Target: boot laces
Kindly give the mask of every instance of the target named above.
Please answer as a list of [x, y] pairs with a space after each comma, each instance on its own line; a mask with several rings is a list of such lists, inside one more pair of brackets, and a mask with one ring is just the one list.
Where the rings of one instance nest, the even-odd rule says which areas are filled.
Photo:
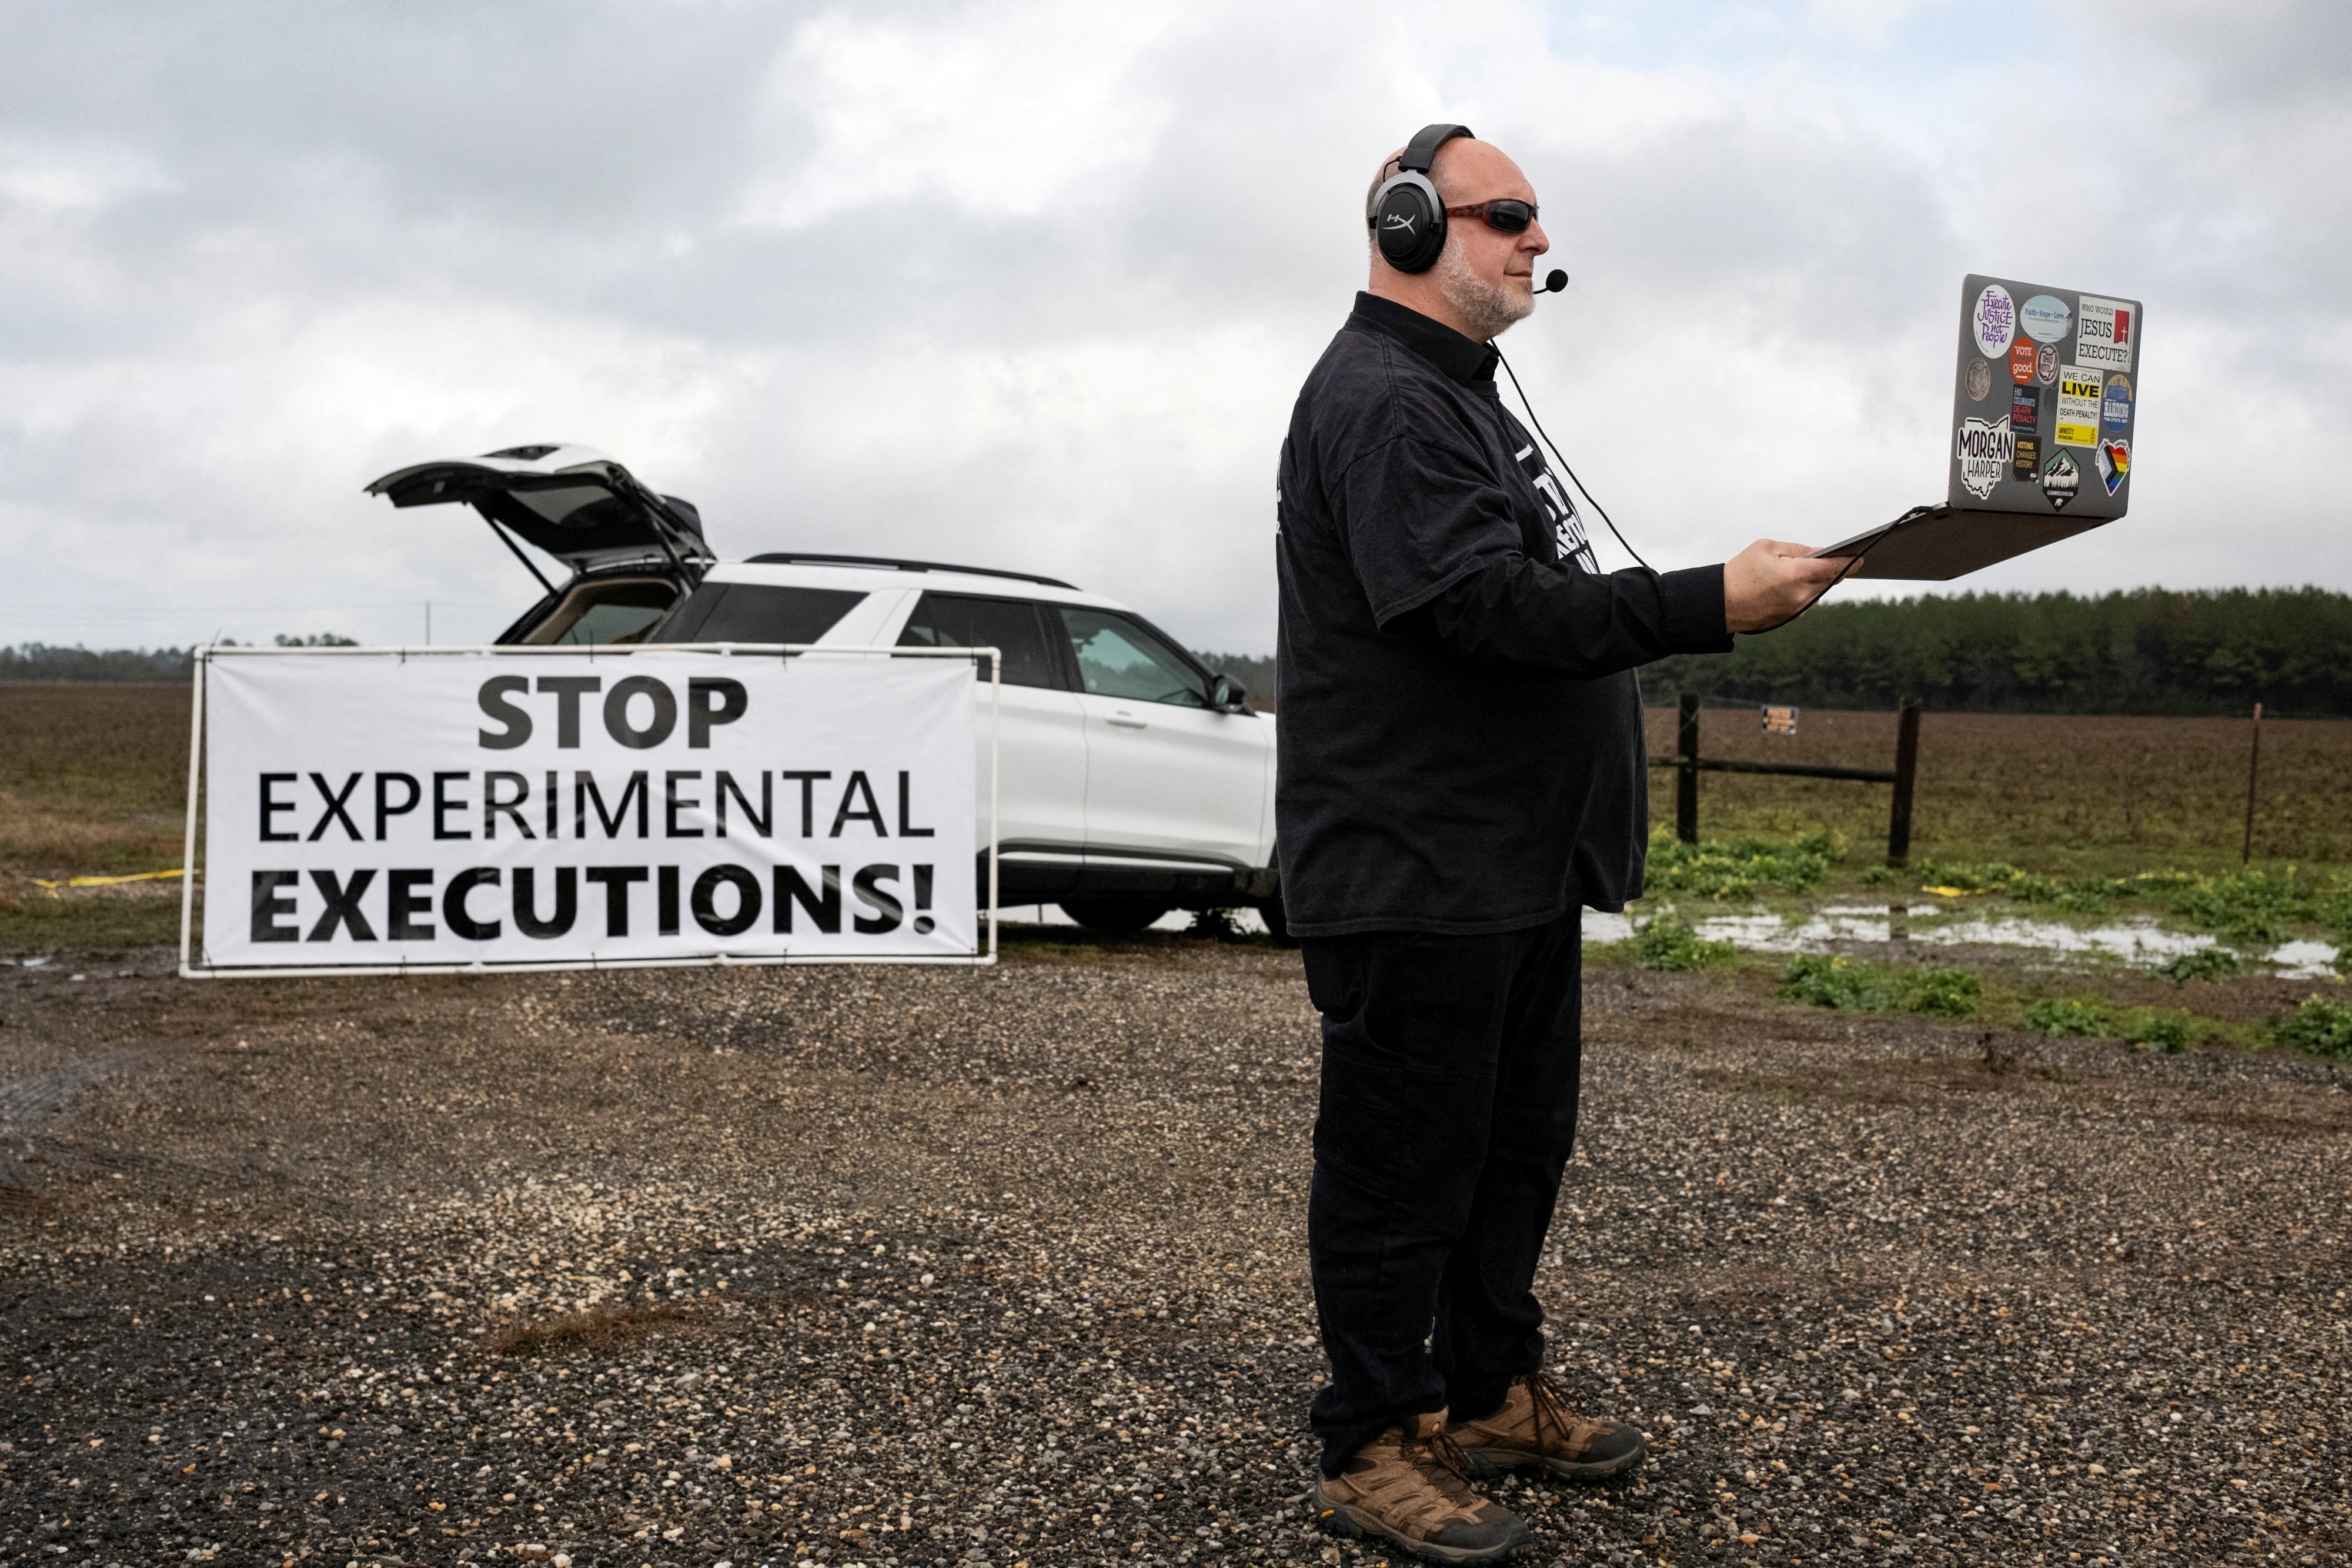
[[1550, 1428], [1563, 1447], [1570, 1443], [1577, 1416], [1569, 1406], [1565, 1387], [1548, 1373], [1539, 1370], [1525, 1375], [1524, 1381], [1529, 1394], [1534, 1431], [1538, 1445], [1542, 1446], [1547, 1427]]
[[1401, 1456], [1444, 1498], [1456, 1505], [1474, 1506], [1483, 1500], [1468, 1479], [1465, 1458], [1455, 1440], [1441, 1428], [1426, 1437], [1405, 1434], [1401, 1444]]

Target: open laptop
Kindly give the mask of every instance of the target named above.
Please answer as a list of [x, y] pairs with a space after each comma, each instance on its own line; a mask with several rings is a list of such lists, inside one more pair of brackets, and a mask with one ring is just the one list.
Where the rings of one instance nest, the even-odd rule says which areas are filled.
[[2123, 517], [2128, 503], [2143, 317], [2140, 302], [1969, 274], [1962, 290], [1947, 500], [1813, 553], [1827, 558], [1866, 557], [1851, 576], [1874, 579], [1948, 580]]

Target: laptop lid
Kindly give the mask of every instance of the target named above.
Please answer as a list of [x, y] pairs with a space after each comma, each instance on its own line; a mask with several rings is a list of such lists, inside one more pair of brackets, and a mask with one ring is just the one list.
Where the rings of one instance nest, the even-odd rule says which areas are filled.
[[1826, 557], [1866, 556], [1855, 577], [1945, 580], [2120, 518], [2127, 509], [2139, 382], [2137, 351], [2143, 333], [2143, 309], [2137, 301], [1972, 273], [1961, 290], [1946, 500], [1891, 528], [1876, 528], [1816, 552]]

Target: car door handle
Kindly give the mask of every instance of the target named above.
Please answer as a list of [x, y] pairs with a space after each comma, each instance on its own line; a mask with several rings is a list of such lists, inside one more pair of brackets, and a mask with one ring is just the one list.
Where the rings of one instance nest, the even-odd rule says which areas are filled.
[[1146, 729], [1149, 722], [1123, 710], [1113, 712], [1105, 721], [1114, 727], [1136, 729]]

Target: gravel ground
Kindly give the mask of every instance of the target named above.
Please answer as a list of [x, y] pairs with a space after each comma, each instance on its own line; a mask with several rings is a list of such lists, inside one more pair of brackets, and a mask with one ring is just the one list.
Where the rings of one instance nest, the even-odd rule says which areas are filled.
[[[1294, 956], [1161, 937], [1118, 946], [1026, 944], [996, 971], [815, 968], [309, 983], [175, 981], [164, 957], [0, 974], [0, 1558], [39, 1563], [431, 1563], [568, 1558], [587, 1564], [1374, 1563], [1307, 1525], [1305, 1404], [1319, 1370], [1301, 1248], [1316, 1037]], [[1562, 1376], [1653, 1434], [1654, 1462], [1612, 1490], [1504, 1486], [1536, 1531], [1531, 1563], [2343, 1563], [2352, 1554], [2347, 1338], [2352, 1078], [2305, 1059], [2173, 1057], [1773, 1005], [1759, 974], [1706, 978], [1598, 970], [1590, 978], [1587, 1124], [1542, 1281]]]

